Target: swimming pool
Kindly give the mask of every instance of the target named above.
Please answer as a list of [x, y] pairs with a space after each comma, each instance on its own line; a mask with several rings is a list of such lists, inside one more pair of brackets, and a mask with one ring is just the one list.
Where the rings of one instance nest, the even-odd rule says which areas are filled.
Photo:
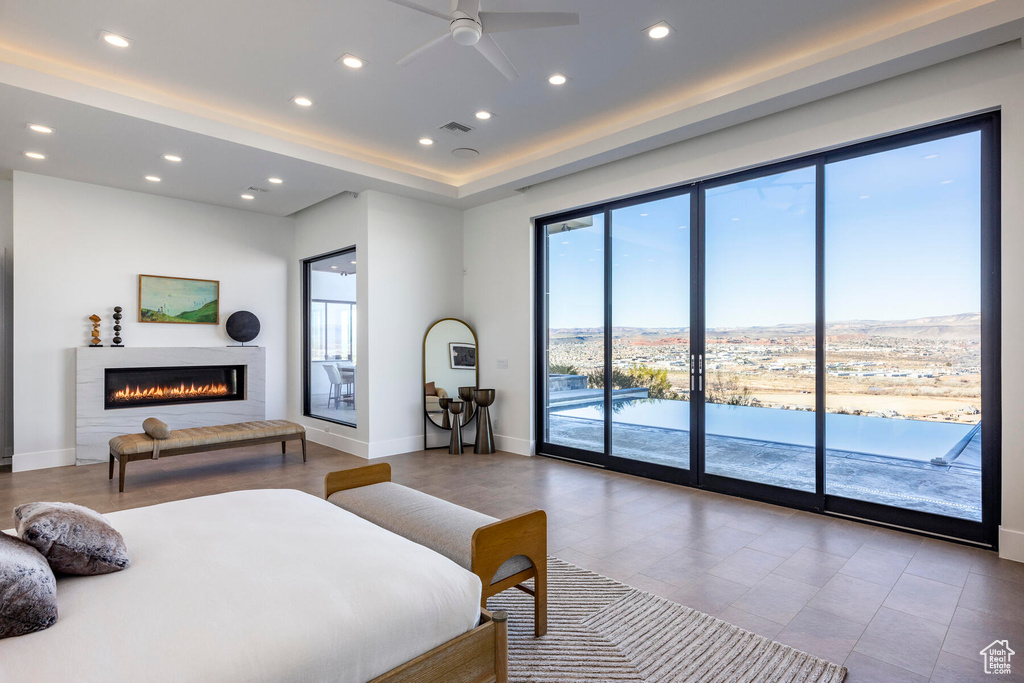
[[[964, 445], [978, 425], [834, 414], [827, 414], [826, 419], [827, 449], [924, 462], [947, 455]], [[755, 407], [706, 404], [705, 409], [706, 432], [710, 435], [745, 439], [813, 448], [815, 444], [815, 412]], [[627, 425], [676, 431], [689, 431], [690, 402], [655, 399], [615, 399], [613, 415], [613, 425]], [[600, 403], [552, 411], [556, 415], [586, 420], [604, 421], [604, 409]]]

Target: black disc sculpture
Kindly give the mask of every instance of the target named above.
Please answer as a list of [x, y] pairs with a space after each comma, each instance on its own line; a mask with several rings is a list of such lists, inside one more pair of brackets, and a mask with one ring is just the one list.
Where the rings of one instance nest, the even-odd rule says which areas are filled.
[[122, 328], [121, 324], [122, 314], [122, 307], [116, 305], [113, 310], [114, 310], [113, 318], [115, 323], [113, 327], [115, 335], [113, 339], [113, 347], [123, 347], [122, 339], [120, 335]]
[[235, 341], [244, 344], [251, 341], [257, 337], [261, 328], [260, 322], [256, 315], [248, 311], [237, 311], [228, 317], [225, 327], [228, 335]]

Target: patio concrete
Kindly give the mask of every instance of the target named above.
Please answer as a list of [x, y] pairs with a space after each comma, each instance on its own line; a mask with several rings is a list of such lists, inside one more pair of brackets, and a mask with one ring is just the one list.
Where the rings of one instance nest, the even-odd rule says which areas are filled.
[[[830, 494], [915, 510], [977, 521], [981, 520], [981, 467], [973, 467], [972, 458], [962, 458], [950, 465], [939, 465], [829, 449], [826, 453], [826, 491]], [[806, 447], [727, 437], [709, 436], [706, 445], [705, 466], [708, 473], [806, 491], [814, 491], [814, 450]], [[683, 468], [689, 468], [689, 431], [613, 423], [613, 456]], [[603, 423], [597, 420], [572, 417], [552, 413], [549, 418], [549, 443], [599, 452], [603, 451]], [[964, 452], [980, 451], [980, 433]]]

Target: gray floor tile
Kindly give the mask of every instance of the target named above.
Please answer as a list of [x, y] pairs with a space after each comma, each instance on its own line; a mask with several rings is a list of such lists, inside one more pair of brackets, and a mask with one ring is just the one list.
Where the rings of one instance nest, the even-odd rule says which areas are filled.
[[816, 586], [824, 586], [837, 572], [847, 562], [847, 558], [829, 554], [808, 548], [802, 548], [775, 569], [773, 573]]
[[720, 558], [689, 548], [685, 548], [656, 562], [640, 572], [648, 577], [679, 586], [695, 578], [719, 562]]
[[888, 595], [891, 588], [842, 574], [836, 574], [814, 597], [809, 603], [811, 607], [864, 624], [869, 623]]
[[848, 675], [843, 683], [928, 683], [929, 677], [915, 674], [901, 667], [893, 665], [854, 651], [846, 658], [845, 665], [848, 669]]
[[788, 624], [807, 604], [819, 589], [814, 586], [772, 574], [770, 574], [733, 603], [733, 607], [781, 624]]
[[727, 557], [757, 538], [757, 534], [729, 527], [724, 526], [696, 538], [688, 543], [688, 547], [719, 557]]
[[673, 601], [716, 616], [740, 597], [748, 590], [747, 586], [708, 574], [703, 574], [680, 586], [670, 597]]
[[923, 676], [930, 676], [939, 654], [946, 631], [946, 626], [924, 619], [882, 607], [868, 625], [854, 649], [858, 652], [888, 663], [902, 667]]
[[972, 556], [944, 548], [931, 546], [925, 543], [914, 556], [905, 571], [908, 573], [960, 587], [964, 586], [973, 562]]
[[[981, 660], [981, 651], [995, 640], [1008, 640], [1014, 650], [1016, 644], [1024, 644], [1024, 624], [992, 615], [979, 612], [960, 606], [955, 611], [943, 645], [943, 651], [956, 655], [962, 658]], [[1024, 651], [1022, 651], [1022, 663], [1020, 669], [1024, 674]]]
[[783, 629], [784, 625], [730, 606], [721, 611], [717, 616], [721, 619], [746, 630], [768, 638], [775, 639], [779, 632]]
[[715, 565], [706, 571], [710, 574], [751, 587], [767, 576], [783, 561], [780, 557], [747, 548], [742, 548], [723, 559]]
[[990, 683], [994, 680], [1003, 681], [1022, 681], [1024, 677], [1013, 673], [1009, 675], [987, 675], [984, 671], [984, 665], [980, 658], [976, 660], [962, 658], [943, 651], [937, 661], [931, 677], [931, 683]]
[[893, 586], [900, 577], [911, 559], [908, 557], [866, 547], [861, 547], [839, 571], [839, 573], [888, 586]]
[[923, 538], [918, 536], [890, 529], [879, 528], [864, 542], [865, 546], [894, 553], [913, 557], [921, 546]]
[[882, 605], [889, 608], [944, 624], [950, 624], [960, 596], [961, 589], [951, 585], [905, 573], [897, 582]]
[[777, 640], [800, 650], [836, 663], [842, 663], [853, 649], [866, 627], [853, 621], [805, 606], [778, 635]]
[[770, 529], [748, 544], [747, 547], [764, 552], [786, 558], [791, 556], [806, 544], [812, 537], [811, 535], [797, 530], [777, 526]]
[[967, 579], [961, 595], [959, 605], [972, 610], [1001, 617], [1024, 624], [1024, 585], [1017, 583], [975, 573], [972, 571]]

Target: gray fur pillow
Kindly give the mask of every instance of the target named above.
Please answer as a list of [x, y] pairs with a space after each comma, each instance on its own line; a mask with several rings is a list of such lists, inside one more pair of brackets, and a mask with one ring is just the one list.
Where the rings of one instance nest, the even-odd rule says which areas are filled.
[[57, 619], [56, 588], [55, 577], [45, 558], [33, 547], [17, 538], [0, 532], [0, 639], [21, 635], [45, 629], [54, 624]]
[[94, 575], [119, 571], [129, 566], [130, 561], [123, 538], [99, 513], [85, 507], [69, 503], [36, 502], [19, 506], [14, 511], [18, 534], [23, 540], [36, 548], [48, 561], [55, 572], [80, 575]]

